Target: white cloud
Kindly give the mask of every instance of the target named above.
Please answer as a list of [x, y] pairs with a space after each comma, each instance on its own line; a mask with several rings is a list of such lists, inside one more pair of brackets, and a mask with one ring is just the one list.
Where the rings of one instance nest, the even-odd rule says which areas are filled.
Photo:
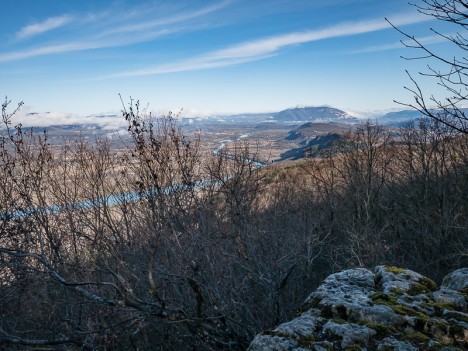
[[[144, 69], [117, 73], [109, 76], [97, 78], [104, 79], [123, 77], [150, 75], [179, 72], [221, 67], [239, 64], [251, 61], [260, 60], [277, 54], [279, 50], [288, 46], [303, 44], [316, 41], [341, 37], [357, 35], [392, 28], [383, 18], [374, 20], [351, 22], [347, 22], [321, 29], [290, 33], [246, 42], [219, 50], [210, 52], [188, 60], [181, 61], [177, 63], [158, 65]], [[392, 23], [396, 26], [402, 26], [419, 23], [432, 19], [420, 14], [412, 15], [398, 15]]]
[[[76, 125], [80, 126], [84, 129], [92, 129], [98, 126], [107, 132], [115, 132], [127, 134], [128, 123], [123, 117], [121, 111], [108, 111], [104, 113], [96, 114], [85, 116], [79, 114], [55, 111], [51, 112], [33, 112], [30, 106], [23, 106], [18, 112], [11, 117], [11, 127], [20, 124], [26, 128], [34, 127], [37, 128], [46, 128], [56, 126]], [[155, 117], [166, 116], [170, 113], [176, 118], [180, 117], [193, 118], [204, 118], [223, 114], [219, 112], [208, 110], [184, 109], [180, 107], [174, 107], [169, 109], [160, 109], [156, 110], [150, 109], [142, 111], [144, 114], [151, 115]], [[4, 126], [0, 123], [0, 134]]]
[[123, 46], [155, 39], [156, 38], [175, 32], [177, 29], [172, 30], [160, 29], [162, 30], [144, 33], [136, 37], [105, 38], [76, 41], [72, 41], [68, 43], [55, 45], [44, 46], [37, 48], [0, 54], [0, 62], [12, 61], [34, 57], [46, 55], [80, 51], [112, 47]]
[[[404, 45], [415, 45], [410, 41], [407, 40], [402, 42], [400, 41], [397, 42], [368, 47], [348, 52], [348, 54], [355, 54], [376, 52], [399, 49], [404, 48]], [[448, 41], [447, 39], [439, 35], [433, 35], [429, 36], [422, 37], [417, 39], [421, 44], [426, 45], [430, 45], [442, 43]], [[450, 37], [450, 34], [445, 36]]]
[[230, 66], [245, 63], [251, 61], [263, 59], [273, 55], [263, 55], [251, 57], [243, 57], [236, 58], [227, 57], [220, 59], [213, 59], [208, 55], [197, 58], [172, 64], [159, 65], [145, 69], [125, 72], [118, 73], [104, 77], [99, 77], [92, 80], [97, 80], [135, 76], [141, 76], [172, 73], [207, 69]]
[[[23, 106], [18, 112], [11, 117], [11, 124], [12, 126], [20, 124], [24, 127], [37, 127], [42, 128], [61, 125], [97, 125], [107, 130], [116, 130], [126, 128], [126, 121], [122, 118], [121, 113], [116, 113], [110, 112], [105, 114], [85, 116], [73, 113], [57, 112], [49, 112], [31, 113], [31, 108], [27, 106]], [[2, 129], [3, 125], [0, 125], [0, 129]]]
[[16, 37], [19, 40], [35, 36], [52, 30], [60, 27], [64, 26], [72, 21], [73, 19], [72, 17], [67, 15], [56, 17], [51, 17], [42, 22], [37, 23], [28, 25], [24, 27], [19, 31], [17, 32]]
[[201, 24], [195, 25], [189, 20], [194, 20], [224, 8], [230, 4], [233, 0], [225, 0], [213, 5], [187, 10], [177, 10], [173, 7], [161, 14], [157, 9], [148, 6], [125, 10], [120, 12], [88, 14], [79, 19], [68, 16], [52, 17], [42, 22], [24, 27], [16, 35], [17, 39], [22, 39], [40, 34], [65, 25], [73, 21], [79, 25], [73, 34], [68, 33], [68, 37], [54, 44], [43, 44], [10, 52], [0, 53], [0, 62], [12, 61], [46, 55], [103, 48], [123, 46], [150, 41], [167, 34], [183, 31], [196, 30]]
[[188, 12], [177, 14], [170, 16], [148, 21], [142, 21], [136, 24], [125, 25], [110, 29], [102, 33], [102, 35], [106, 35], [124, 33], [142, 32], [154, 29], [154, 28], [166, 25], [183, 22], [192, 19], [203, 16], [221, 9], [228, 5], [233, 1], [229, 0], [224, 0], [214, 5]]

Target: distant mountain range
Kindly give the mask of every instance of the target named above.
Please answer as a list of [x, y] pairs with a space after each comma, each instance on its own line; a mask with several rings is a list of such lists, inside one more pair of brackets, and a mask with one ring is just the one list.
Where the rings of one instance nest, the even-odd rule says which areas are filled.
[[184, 122], [190, 120], [192, 124], [195, 120], [198, 123], [212, 122], [227, 123], [277, 123], [302, 124], [307, 122], [316, 123], [328, 123], [355, 124], [367, 119], [372, 121], [376, 121], [381, 124], [391, 126], [398, 126], [407, 121], [416, 119], [421, 117], [421, 113], [414, 110], [405, 110], [387, 113], [383, 115], [369, 115], [361, 117], [357, 117], [337, 108], [326, 106], [307, 106], [291, 108], [277, 112], [267, 113], [241, 114], [207, 117], [201, 119], [187, 118], [183, 118]]
[[375, 117], [379, 124], [390, 126], [400, 126], [404, 123], [413, 120], [415, 120], [422, 117], [422, 115], [419, 111], [415, 110], [402, 110], [400, 111], [390, 112], [383, 115]]
[[[400, 127], [406, 122], [413, 120], [418, 120], [424, 117], [419, 111], [413, 110], [400, 110], [402, 111], [391, 112], [377, 118], [378, 122], [383, 125]], [[466, 117], [468, 114], [468, 108], [460, 108], [458, 111], [464, 113]], [[429, 111], [435, 115], [442, 112], [439, 110], [431, 110]]]
[[186, 118], [187, 119], [196, 120], [198, 122], [211, 121], [217, 120], [218, 122], [235, 123], [255, 123], [270, 122], [290, 123], [295, 124], [309, 122], [325, 122], [354, 123], [358, 122], [358, 119], [343, 111], [336, 108], [325, 106], [306, 106], [304, 107], [299, 107], [291, 108], [277, 112], [267, 113], [239, 114], [210, 117], [206, 117], [202, 119]]
[[[296, 125], [308, 122], [317, 123], [326, 123], [355, 124], [366, 119], [375, 120], [380, 124], [392, 126], [399, 126], [403, 123], [409, 120], [414, 120], [422, 116], [420, 113], [414, 110], [405, 110], [393, 112], [382, 115], [370, 115], [363, 117], [357, 117], [337, 108], [326, 106], [305, 106], [286, 109], [278, 112], [264, 113], [255, 113], [224, 115], [218, 115], [199, 117], [180, 117], [182, 124], [195, 126], [199, 127], [204, 124], [236, 124], [253, 123], [267, 127], [267, 124], [286, 124]], [[27, 125], [32, 125], [32, 119], [42, 120], [38, 125], [43, 125], [46, 118], [49, 126], [60, 126], [65, 125], [77, 127], [92, 124], [96, 124], [109, 130], [122, 116], [114, 114], [103, 114], [88, 116], [84, 118], [68, 117], [64, 114], [59, 118], [54, 117], [52, 113], [41, 113], [31, 112], [26, 115], [30, 118]]]

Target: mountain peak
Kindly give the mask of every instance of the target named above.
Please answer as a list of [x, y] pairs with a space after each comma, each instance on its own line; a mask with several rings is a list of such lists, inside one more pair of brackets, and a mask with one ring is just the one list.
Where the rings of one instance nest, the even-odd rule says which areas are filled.
[[353, 117], [344, 111], [339, 109], [327, 106], [304, 106], [300, 107], [297, 107], [284, 110], [279, 112], [274, 115], [274, 118], [279, 121], [312, 121], [316, 122], [321, 121], [333, 121], [339, 119], [348, 118], [352, 119]]

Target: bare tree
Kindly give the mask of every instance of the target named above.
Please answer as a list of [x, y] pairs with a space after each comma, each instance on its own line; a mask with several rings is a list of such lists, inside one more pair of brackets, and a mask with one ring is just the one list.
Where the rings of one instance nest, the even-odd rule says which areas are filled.
[[[397, 155], [394, 169], [395, 179], [391, 190], [388, 195], [390, 201], [387, 205], [392, 208], [392, 216], [393, 240], [396, 245], [396, 249], [408, 264], [418, 268], [418, 271], [427, 271], [429, 266], [433, 275], [438, 276], [456, 261], [463, 262], [467, 247], [467, 236], [463, 233], [467, 231], [466, 211], [464, 206], [467, 170], [466, 163], [467, 141], [466, 135], [457, 135], [456, 131], [436, 120], [427, 118], [409, 122], [400, 131], [401, 140], [396, 151]], [[411, 234], [403, 238], [401, 234], [406, 232], [405, 228], [411, 228]]]
[[418, 3], [412, 4], [420, 13], [431, 17], [445, 24], [443, 32], [434, 28], [430, 29], [434, 34], [452, 45], [453, 51], [449, 54], [443, 50], [438, 51], [426, 44], [421, 40], [392, 25], [398, 31], [408, 40], [402, 41], [403, 45], [417, 53], [413, 56], [402, 57], [407, 60], [428, 60], [427, 71], [419, 73], [423, 76], [435, 78], [437, 85], [443, 88], [444, 96], [437, 96], [433, 94], [428, 97], [418, 81], [407, 71], [413, 84], [412, 88], [404, 87], [414, 94], [414, 103], [398, 103], [416, 109], [426, 116], [436, 120], [462, 133], [468, 133], [468, 115], [463, 105], [466, 103], [468, 95], [468, 58], [466, 54], [468, 47], [467, 31], [468, 27], [468, 3], [464, 0], [422, 0]]
[[400, 143], [394, 143], [388, 130], [370, 123], [362, 124], [346, 135], [328, 155], [303, 167], [296, 164], [261, 167], [256, 150], [241, 141], [214, 155], [202, 149], [199, 136], [187, 134], [173, 115], [153, 119], [132, 102], [123, 109], [132, 141], [115, 151], [107, 138], [68, 140], [59, 147], [50, 144], [47, 133], [10, 126], [6, 100], [2, 112], [5, 124], [0, 141], [0, 348], [88, 350], [132, 349], [137, 350], [169, 349], [186, 350], [245, 349], [255, 334], [288, 318], [313, 287], [331, 271], [355, 265], [371, 266], [377, 263], [404, 264], [414, 268], [436, 269], [438, 276], [466, 262], [466, 206], [468, 138], [445, 126], [420, 125], [400, 132]]
[[[244, 349], [258, 331], [284, 318], [305, 296], [300, 284], [291, 284], [299, 262], [300, 241], [292, 240], [289, 234], [261, 229], [257, 195], [262, 185], [256, 153], [251, 152], [247, 144], [234, 145], [228, 152], [214, 156], [201, 151], [199, 137], [186, 135], [173, 115], [153, 119], [132, 102], [123, 110], [132, 142], [118, 151], [112, 150], [108, 139], [66, 141], [60, 148], [50, 146], [46, 133], [24, 130], [19, 126], [7, 128], [0, 147], [0, 286], [0, 310], [6, 318], [0, 318], [0, 347], [35, 348], [57, 345], [69, 349]], [[11, 117], [5, 102], [3, 113], [7, 127]]]

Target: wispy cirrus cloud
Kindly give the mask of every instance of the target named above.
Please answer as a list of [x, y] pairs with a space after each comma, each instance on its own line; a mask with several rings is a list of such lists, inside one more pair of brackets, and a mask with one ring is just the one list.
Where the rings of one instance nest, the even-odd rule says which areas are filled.
[[162, 36], [167, 35], [176, 31], [176, 29], [172, 30], [166, 29], [161, 29], [161, 30], [144, 33], [135, 38], [128, 37], [112, 38], [94, 38], [90, 40], [78, 40], [62, 44], [52, 45], [1, 54], [0, 55], [0, 62], [12, 61], [34, 57], [55, 54], [80, 51], [129, 45], [155, 39]]
[[[405, 45], [411, 46], [415, 44], [408, 40], [406, 41], [401, 41], [379, 45], [366, 47], [364, 48], [347, 52], [347, 54], [356, 54], [377, 52], [400, 49], [405, 47]], [[425, 36], [417, 39], [421, 44], [426, 45], [430, 45], [442, 43], [448, 41], [447, 38], [440, 35], [433, 35], [429, 36]], [[446, 35], [444, 36], [450, 37], [450, 35]]]
[[199, 9], [189, 12], [182, 13], [162, 18], [146, 21], [142, 21], [141, 23], [125, 25], [110, 29], [102, 33], [102, 35], [106, 35], [124, 33], [141, 32], [151, 30], [158, 27], [186, 21], [192, 19], [206, 15], [221, 9], [232, 3], [232, 0], [225, 0], [218, 3]]
[[[53, 43], [44, 43], [8, 52], [0, 53], [0, 62], [5, 62], [55, 54], [129, 45], [153, 40], [162, 36], [177, 32], [194, 30], [206, 25], [201, 19], [205, 16], [227, 7], [233, 0], [225, 0], [220, 2], [203, 7], [189, 8], [182, 8], [175, 6], [163, 12], [149, 6], [130, 9], [115, 12], [88, 14], [77, 19], [67, 15], [56, 17], [52, 17], [42, 22], [23, 27], [16, 35], [17, 39], [22, 39], [35, 36], [69, 24], [74, 21], [77, 27]], [[201, 20], [194, 25], [195, 19]]]
[[16, 39], [20, 40], [36, 36], [44, 33], [58, 28], [66, 25], [73, 21], [73, 17], [68, 15], [62, 15], [64, 16], [46, 18], [46, 20], [41, 22], [28, 25], [24, 27], [16, 33]]
[[[189, 71], [229, 66], [264, 59], [276, 55], [285, 47], [341, 37], [352, 36], [391, 28], [390, 24], [382, 18], [372, 20], [340, 23], [336, 25], [320, 29], [289, 33], [250, 41], [231, 46], [220, 50], [210, 52], [190, 59], [168, 64], [162, 64], [137, 70], [122, 72], [98, 78], [99, 79], [105, 79], [134, 76], [140, 76]], [[392, 23], [396, 26], [402, 26], [414, 24], [430, 20], [427, 16], [410, 14], [412, 15], [397, 15]]]

